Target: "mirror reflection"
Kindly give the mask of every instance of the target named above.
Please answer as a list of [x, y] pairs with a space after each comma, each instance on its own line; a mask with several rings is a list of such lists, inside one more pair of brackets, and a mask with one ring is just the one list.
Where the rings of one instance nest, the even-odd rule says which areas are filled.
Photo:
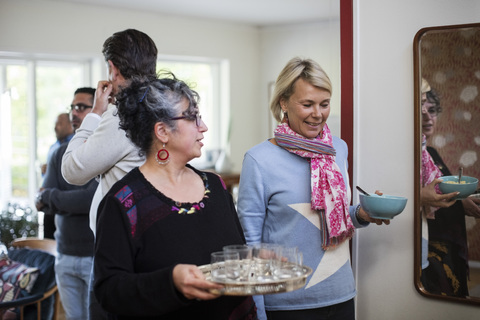
[[428, 296], [476, 303], [480, 303], [480, 193], [476, 183], [472, 195], [458, 198], [455, 193], [441, 194], [440, 185], [444, 176], [457, 176], [452, 183], [465, 184], [466, 177], [480, 178], [480, 170], [480, 24], [427, 28], [420, 30], [415, 38], [416, 116], [416, 142], [418, 146], [416, 157], [420, 187], [417, 193], [416, 209], [417, 221], [420, 232], [416, 232], [417, 237], [421, 235], [421, 241], [416, 238], [416, 261], [421, 265], [416, 267], [416, 285], [420, 292]]

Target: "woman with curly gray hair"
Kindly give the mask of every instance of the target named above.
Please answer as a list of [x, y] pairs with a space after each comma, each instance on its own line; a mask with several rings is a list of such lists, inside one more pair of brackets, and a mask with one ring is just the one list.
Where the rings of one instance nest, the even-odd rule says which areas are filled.
[[100, 205], [97, 227], [95, 262], [95, 293], [102, 307], [120, 319], [192, 319], [197, 318], [220, 319], [256, 319], [256, 309], [252, 297], [220, 297], [211, 293], [210, 289], [219, 289], [223, 286], [206, 280], [202, 272], [197, 266], [210, 263], [210, 254], [230, 244], [244, 244], [245, 240], [231, 196], [220, 177], [213, 173], [201, 172], [187, 163], [201, 154], [202, 143], [207, 127], [200, 117], [198, 106], [198, 94], [171, 74], [167, 77], [148, 82], [134, 82], [117, 97], [120, 126], [147, 159], [143, 165], [134, 169], [112, 187]]

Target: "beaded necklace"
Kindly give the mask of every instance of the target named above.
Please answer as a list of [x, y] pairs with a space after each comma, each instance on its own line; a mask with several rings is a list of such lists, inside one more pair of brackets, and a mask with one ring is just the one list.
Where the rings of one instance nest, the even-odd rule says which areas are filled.
[[183, 203], [181, 202], [175, 201], [175, 205], [173, 206], [172, 207], [172, 211], [177, 211], [177, 213], [183, 215], [188, 214], [192, 214], [196, 212], [205, 207], [205, 203], [204, 203], [203, 199], [209, 198], [208, 194], [210, 193], [208, 181], [207, 176], [205, 173], [201, 173], [201, 177], [204, 183], [205, 189], [203, 198], [200, 202], [192, 204], [190, 208], [186, 208], [182, 207]]

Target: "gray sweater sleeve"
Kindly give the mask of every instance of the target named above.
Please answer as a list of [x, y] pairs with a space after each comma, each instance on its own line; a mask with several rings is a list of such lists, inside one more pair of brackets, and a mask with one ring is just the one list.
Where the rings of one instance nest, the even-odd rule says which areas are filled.
[[124, 157], [128, 151], [124, 144], [125, 136], [125, 132], [119, 128], [119, 120], [115, 113], [117, 108], [111, 105], [100, 120], [96, 115], [90, 114], [86, 117], [70, 142], [62, 160], [62, 173], [64, 177], [69, 183], [77, 185], [83, 185], [93, 178], [105, 173]]

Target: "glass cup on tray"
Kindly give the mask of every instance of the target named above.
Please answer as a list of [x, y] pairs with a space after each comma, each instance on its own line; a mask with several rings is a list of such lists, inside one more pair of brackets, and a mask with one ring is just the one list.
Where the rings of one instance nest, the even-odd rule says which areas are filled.
[[239, 255], [238, 268], [238, 273], [231, 273], [229, 280], [239, 281], [243, 282], [250, 281], [251, 277], [250, 270], [251, 272], [252, 258], [252, 247], [244, 244], [240, 245], [232, 245], [224, 246], [223, 251], [227, 253], [236, 253]]
[[220, 251], [211, 253], [211, 277], [212, 281], [219, 282], [226, 282], [230, 279], [234, 279], [238, 277], [239, 272], [239, 254], [236, 252], [231, 252]]
[[296, 247], [286, 247], [278, 246], [277, 249], [274, 261], [273, 262], [273, 275], [279, 279], [285, 279], [295, 277], [301, 275], [301, 265], [303, 265], [303, 255], [301, 251]]

